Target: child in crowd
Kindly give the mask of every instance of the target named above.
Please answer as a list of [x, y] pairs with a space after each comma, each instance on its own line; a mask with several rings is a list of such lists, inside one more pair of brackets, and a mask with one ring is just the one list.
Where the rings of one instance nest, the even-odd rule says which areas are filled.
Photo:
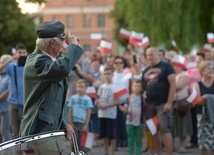
[[114, 155], [115, 150], [116, 136], [116, 124], [115, 124], [117, 112], [117, 106], [119, 102], [119, 99], [115, 98], [114, 95], [113, 90], [115, 86], [112, 84], [113, 70], [113, 69], [109, 67], [105, 67], [103, 73], [103, 77], [104, 83], [99, 87], [98, 92], [98, 98], [95, 102], [95, 106], [96, 104], [98, 107], [98, 116], [100, 119], [100, 136], [103, 140], [104, 149], [105, 155], [108, 155], [109, 153], [109, 143], [110, 145], [110, 155]]
[[144, 104], [142, 96], [142, 81], [140, 80], [133, 80], [131, 90], [132, 92], [128, 99], [128, 104], [122, 105], [119, 106], [120, 110], [126, 113], [127, 113], [126, 126], [127, 131], [128, 135], [128, 141], [129, 151], [129, 155], [141, 155], [142, 153], [142, 146], [143, 128], [143, 113], [145, 104]]
[[[77, 94], [72, 96], [68, 105], [69, 109], [69, 115], [68, 113], [70, 123], [71, 125], [74, 129], [77, 136], [78, 145], [80, 146], [81, 135], [82, 130], [83, 131], [87, 131], [89, 122], [90, 120], [91, 113], [91, 109], [93, 106], [92, 101], [90, 97], [86, 95], [87, 82], [83, 79], [79, 79], [81, 80], [78, 80], [76, 86]], [[82, 150], [86, 153], [90, 152], [89, 151], [88, 149], [82, 148], [80, 147], [80, 150]]]

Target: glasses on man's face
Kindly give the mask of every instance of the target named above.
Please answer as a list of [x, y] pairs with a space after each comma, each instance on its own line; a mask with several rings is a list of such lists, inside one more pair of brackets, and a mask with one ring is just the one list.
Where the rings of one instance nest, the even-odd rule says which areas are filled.
[[118, 65], [119, 64], [123, 64], [123, 62], [113, 62]]

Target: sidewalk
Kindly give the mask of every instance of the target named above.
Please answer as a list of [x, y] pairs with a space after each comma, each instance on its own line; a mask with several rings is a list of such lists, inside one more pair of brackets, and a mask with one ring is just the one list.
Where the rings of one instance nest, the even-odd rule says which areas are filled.
[[[179, 147], [178, 141], [176, 138], [175, 142], [175, 152], [174, 150], [173, 155], [200, 155], [199, 150], [200, 149], [196, 148], [186, 149], [186, 153], [180, 153], [176, 152], [177, 149], [178, 151], [178, 145]], [[93, 147], [90, 153], [90, 155], [104, 155], [103, 146], [99, 145], [100, 146]], [[127, 148], [118, 148], [118, 151], [115, 152], [115, 155], [129, 155], [128, 150]], [[165, 155], [165, 153], [162, 154]], [[100, 143], [101, 145], [101, 140]]]

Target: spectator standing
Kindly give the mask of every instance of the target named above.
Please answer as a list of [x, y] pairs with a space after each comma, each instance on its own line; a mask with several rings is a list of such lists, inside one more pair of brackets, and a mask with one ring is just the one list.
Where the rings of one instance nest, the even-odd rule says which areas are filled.
[[[115, 56], [114, 61], [114, 73], [112, 81], [114, 85], [119, 86], [123, 85], [129, 92], [129, 79], [127, 78], [125, 78], [125, 74], [124, 63], [125, 62], [123, 57], [119, 56]], [[127, 133], [125, 129], [126, 123], [125, 125], [126, 118], [125, 114], [120, 110], [119, 111], [119, 107], [117, 107], [117, 116], [116, 123], [117, 127], [116, 136], [116, 147], [122, 147], [127, 146]], [[126, 93], [125, 95], [123, 95], [119, 98], [120, 104], [124, 104], [127, 100], [128, 96]]]
[[109, 153], [109, 144], [110, 146], [110, 155], [114, 155], [116, 142], [116, 122], [115, 124], [117, 113], [117, 106], [119, 103], [119, 101], [116, 97], [115, 99], [113, 91], [115, 87], [115, 86], [112, 82], [113, 75], [113, 71], [112, 68], [106, 67], [104, 70], [103, 74], [103, 78], [104, 82], [100, 87], [98, 91], [98, 98], [94, 104], [98, 106], [98, 116], [100, 119], [100, 136], [103, 140], [104, 151], [105, 155], [108, 155]]
[[[93, 108], [92, 107], [91, 121], [90, 119], [89, 130], [90, 132], [94, 133], [94, 146], [97, 146], [98, 145], [98, 141], [97, 141], [99, 137], [100, 130], [98, 129], [100, 129], [100, 125], [98, 115], [98, 108], [95, 104]], [[97, 92], [97, 89], [98, 91], [100, 85], [102, 84], [101, 80], [102, 74], [99, 69], [100, 69], [100, 59], [97, 58], [93, 58], [91, 61], [92, 68], [93, 68], [95, 73], [94, 74], [94, 83], [93, 81], [92, 86], [94, 86]], [[92, 99], [92, 100], [94, 104], [94, 99]]]
[[185, 60], [184, 56], [178, 55], [172, 59], [172, 63], [176, 73], [176, 92], [174, 97], [173, 108], [174, 106], [173, 113], [173, 136], [175, 137], [179, 137], [180, 146], [179, 151], [181, 153], [185, 153], [185, 144], [186, 138], [187, 136], [191, 136], [193, 132], [192, 125], [191, 108], [189, 107], [186, 108], [186, 112], [185, 113], [181, 113], [180, 111], [176, 109], [176, 104], [178, 104], [178, 102], [182, 102], [182, 100], [184, 100], [189, 96], [190, 84], [190, 80], [189, 75], [187, 71], [185, 71], [186, 67], [186, 65], [181, 61], [178, 60]]
[[[197, 92], [200, 96], [197, 107], [197, 111], [198, 129], [198, 144], [200, 151], [201, 155], [207, 155], [208, 151], [212, 151], [212, 154], [214, 154], [214, 126], [213, 115], [214, 109], [212, 108], [214, 96], [214, 87], [213, 70], [213, 66], [212, 62], [208, 61], [207, 61], [200, 63], [199, 70], [202, 76], [201, 81], [200, 81], [194, 85], [197, 91]], [[208, 111], [211, 110], [211, 112]]]
[[22, 117], [23, 105], [24, 101], [23, 100], [24, 97], [23, 92], [23, 76], [24, 64], [19, 64], [20, 60], [21, 62], [21, 57], [26, 57], [28, 53], [27, 54], [27, 49], [25, 45], [23, 44], [17, 44], [16, 49], [16, 54], [13, 58], [9, 58], [0, 68], [0, 71], [4, 69], [6, 74], [10, 77], [9, 80], [9, 94], [7, 99], [9, 108], [9, 112], [10, 120], [12, 131], [12, 138], [18, 138], [19, 136], [19, 130], [21, 118]]
[[119, 106], [121, 111], [125, 112], [127, 114], [126, 121], [126, 128], [128, 135], [128, 141], [129, 151], [129, 155], [141, 155], [142, 153], [142, 146], [143, 128], [143, 120], [144, 108], [145, 106], [143, 102], [142, 95], [142, 81], [140, 80], [133, 80], [132, 85], [132, 93], [129, 97], [128, 102], [128, 104], [124, 104], [124, 106]]
[[[81, 135], [82, 131], [88, 131], [88, 127], [91, 115], [91, 109], [93, 106], [92, 101], [90, 97], [86, 95], [86, 91], [87, 85], [88, 85], [86, 81], [82, 79], [80, 79], [79, 81], [78, 79], [76, 86], [77, 94], [76, 94], [72, 96], [68, 105], [69, 109], [69, 120], [72, 127], [74, 128], [77, 135], [78, 145], [80, 146]], [[89, 150], [84, 148], [80, 147], [85, 153], [88, 153]]]
[[[4, 142], [12, 139], [11, 133], [10, 118], [9, 120], [8, 105], [7, 99], [9, 92], [9, 88], [8, 90], [9, 84], [9, 77], [5, 72], [4, 70], [0, 72], [0, 117], [2, 137], [2, 142]], [[0, 65], [5, 63], [5, 61], [9, 61], [7, 60], [11, 58], [11, 56], [9, 55], [2, 55], [0, 59]]]
[[146, 95], [147, 97], [146, 101], [147, 101], [146, 111], [145, 116], [146, 114], [146, 119], [149, 119], [159, 114], [161, 114], [158, 116], [159, 122], [159, 129], [157, 133], [151, 138], [153, 138], [154, 148], [157, 154], [161, 155], [162, 150], [161, 147], [161, 143], [159, 135], [159, 131], [161, 133], [161, 137], [164, 145], [166, 149], [166, 154], [168, 155], [172, 155], [172, 149], [173, 151], [172, 142], [172, 136], [171, 131], [172, 117], [171, 108], [174, 95], [175, 91], [175, 72], [171, 64], [170, 64], [166, 62], [162, 62], [160, 59], [158, 51], [156, 48], [151, 47], [147, 49], [146, 54], [147, 61], [149, 65], [144, 71], [142, 76], [142, 80], [145, 86]]

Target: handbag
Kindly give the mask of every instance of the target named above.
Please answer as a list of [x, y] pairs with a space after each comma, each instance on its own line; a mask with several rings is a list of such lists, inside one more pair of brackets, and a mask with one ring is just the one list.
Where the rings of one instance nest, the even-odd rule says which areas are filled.
[[186, 98], [183, 99], [175, 101], [174, 106], [174, 110], [178, 111], [179, 114], [183, 116], [185, 116], [188, 112], [190, 108], [190, 104], [191, 103], [187, 102]]

